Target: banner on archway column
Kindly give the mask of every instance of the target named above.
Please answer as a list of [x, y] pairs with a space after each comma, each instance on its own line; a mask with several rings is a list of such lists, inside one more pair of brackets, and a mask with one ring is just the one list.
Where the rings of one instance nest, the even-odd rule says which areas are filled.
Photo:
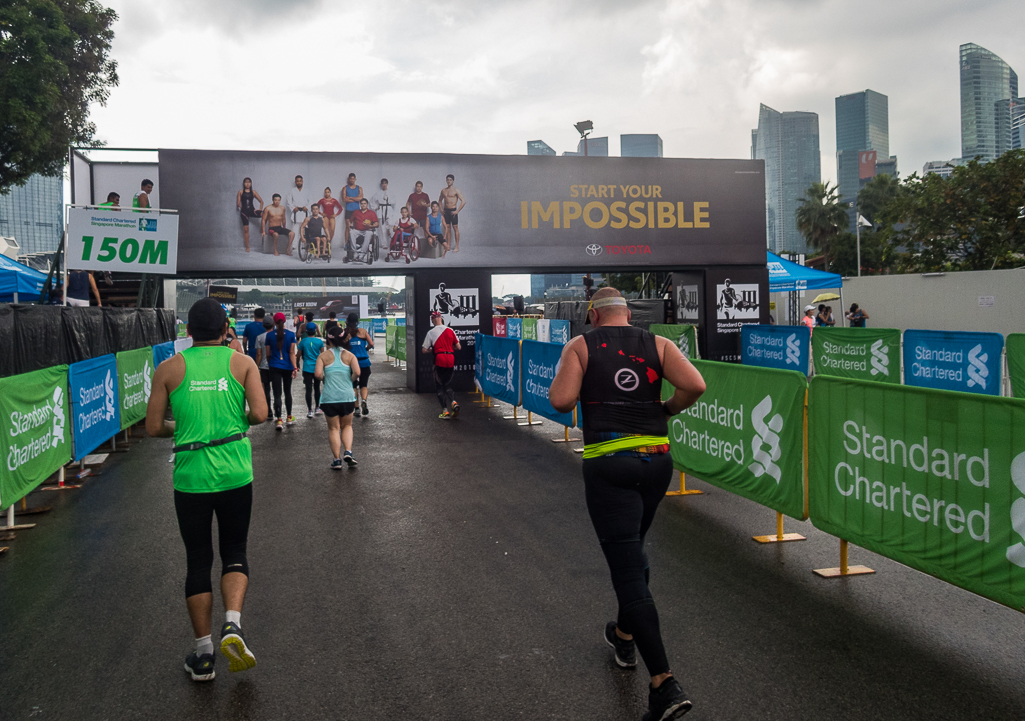
[[812, 379], [809, 403], [809, 488], [812, 521], [816, 527], [929, 574], [1025, 612], [1025, 403], [1012, 399], [818, 376]]
[[1021, 333], [1008, 334], [1006, 341], [1006, 350], [1012, 395], [1016, 398], [1025, 398], [1025, 334]]

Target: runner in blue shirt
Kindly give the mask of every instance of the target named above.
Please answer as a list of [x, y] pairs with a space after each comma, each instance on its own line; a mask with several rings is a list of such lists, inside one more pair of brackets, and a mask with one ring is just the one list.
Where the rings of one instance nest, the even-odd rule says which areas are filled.
[[315, 322], [308, 322], [305, 327], [306, 335], [298, 342], [298, 354], [302, 362], [302, 373], [305, 390], [305, 398], [308, 409], [307, 418], [312, 418], [323, 413], [320, 408], [321, 390], [321, 380], [315, 377], [316, 362], [325, 345], [324, 339], [316, 336], [317, 328]]
[[266, 334], [265, 348], [267, 355], [274, 395], [274, 407], [277, 431], [283, 430], [283, 421], [281, 400], [282, 388], [284, 391], [288, 426], [292, 426], [295, 421], [292, 411], [292, 394], [291, 385], [298, 372], [296, 365], [296, 343], [295, 334], [285, 329], [286, 315], [279, 311], [274, 317], [275, 328]]
[[369, 411], [367, 406], [368, 390], [367, 384], [371, 373], [371, 361], [367, 350], [374, 347], [373, 337], [364, 329], [359, 327], [359, 316], [354, 311], [347, 316], [344, 336], [350, 351], [358, 360], [360, 371], [358, 379], [354, 380], [354, 386], [357, 390], [357, 403], [362, 403], [354, 409], [354, 415], [368, 415]]
[[263, 335], [267, 332], [264, 327], [265, 311], [262, 307], [254, 310], [253, 315], [254, 320], [246, 325], [243, 330], [242, 341], [246, 354], [256, 360], [257, 354], [256, 340], [259, 336]]

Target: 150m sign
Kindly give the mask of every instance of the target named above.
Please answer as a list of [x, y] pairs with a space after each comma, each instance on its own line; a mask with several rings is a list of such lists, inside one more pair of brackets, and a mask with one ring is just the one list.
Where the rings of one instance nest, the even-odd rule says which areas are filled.
[[70, 208], [69, 213], [67, 258], [69, 268], [79, 270], [131, 271], [156, 274], [175, 274], [177, 267], [178, 216], [171, 213], [141, 213], [127, 210], [115, 211], [84, 208]]

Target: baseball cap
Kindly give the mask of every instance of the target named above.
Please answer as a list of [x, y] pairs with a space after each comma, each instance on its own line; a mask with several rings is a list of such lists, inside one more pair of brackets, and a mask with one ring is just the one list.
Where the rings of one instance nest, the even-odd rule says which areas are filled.
[[317, 328], [316, 324], [314, 322], [310, 322], [306, 324], [306, 330], [308, 333], [312, 333], [316, 332]]
[[440, 311], [436, 310], [435, 310], [431, 312], [430, 316], [433, 320], [433, 318], [443, 317], [443, 315]]
[[815, 310], [815, 306], [809, 304], [804, 308], [805, 312], [809, 311], [810, 310]]
[[274, 314], [274, 322], [284, 322], [287, 318], [283, 312], [278, 312]]
[[350, 312], [347, 317], [347, 323], [351, 324], [355, 324], [359, 322], [359, 315], [355, 312]]

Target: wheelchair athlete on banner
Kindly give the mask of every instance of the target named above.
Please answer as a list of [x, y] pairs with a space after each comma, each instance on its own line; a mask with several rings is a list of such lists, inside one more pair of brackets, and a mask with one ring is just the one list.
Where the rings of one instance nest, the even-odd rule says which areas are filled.
[[305, 219], [302, 223], [300, 229], [301, 241], [298, 248], [300, 261], [311, 263], [314, 258], [321, 258], [330, 263], [331, 253], [331, 245], [325, 225], [325, 219], [318, 204], [312, 204], [312, 216]]
[[359, 209], [354, 211], [350, 219], [350, 229], [346, 242], [346, 251], [343, 263], [360, 262], [370, 265], [379, 258], [380, 253], [379, 222], [377, 214], [369, 208], [368, 199], [364, 198], [359, 201]]
[[410, 215], [408, 207], [403, 206], [400, 210], [400, 219], [393, 229], [389, 250], [384, 261], [404, 259], [407, 264], [419, 258], [419, 242], [416, 236], [418, 224]]

